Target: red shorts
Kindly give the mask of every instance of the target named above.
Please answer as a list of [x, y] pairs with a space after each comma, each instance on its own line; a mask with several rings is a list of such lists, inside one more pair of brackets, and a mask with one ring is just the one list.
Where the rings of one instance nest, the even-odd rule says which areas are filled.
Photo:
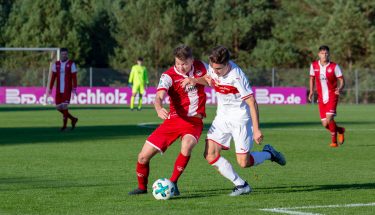
[[202, 119], [195, 117], [189, 117], [189, 121], [183, 119], [179, 117], [175, 118], [167, 119], [149, 136], [146, 142], [153, 146], [161, 152], [165, 152], [170, 145], [179, 137], [183, 138], [186, 135], [191, 135], [197, 139], [197, 143], [199, 139], [203, 129], [203, 123]]
[[325, 119], [327, 114], [332, 114], [330, 115], [336, 116], [336, 109], [338, 102], [338, 98], [337, 96], [332, 99], [330, 99], [325, 105], [323, 102], [319, 102], [319, 107], [320, 117], [322, 120]]
[[71, 93], [62, 93], [56, 92], [55, 100], [55, 104], [58, 105], [64, 103], [68, 104], [70, 103]]

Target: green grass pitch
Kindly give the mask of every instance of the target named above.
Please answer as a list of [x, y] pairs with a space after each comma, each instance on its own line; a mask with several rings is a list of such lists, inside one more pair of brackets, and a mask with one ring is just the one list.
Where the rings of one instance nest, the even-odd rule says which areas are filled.
[[[72, 106], [71, 113], [79, 118], [77, 129], [73, 131], [59, 132], [61, 118], [59, 113], [51, 107], [29, 106], [0, 106], [0, 214], [143, 214], [284, 214], [260, 209], [282, 208], [297, 213], [340, 214], [375, 214], [375, 105], [343, 105], [338, 107], [337, 123], [347, 128], [345, 144], [338, 148], [329, 148], [330, 137], [328, 132], [321, 127], [317, 105], [293, 106], [260, 106], [261, 126], [265, 138], [263, 142], [271, 144], [284, 153], [287, 159], [287, 165], [282, 167], [268, 161], [261, 165], [253, 168], [242, 169], [236, 164], [234, 148], [222, 153], [233, 165], [240, 175], [247, 180], [254, 190], [250, 195], [235, 197], [228, 196], [233, 186], [203, 159], [204, 139], [208, 128], [215, 114], [215, 107], [208, 107], [205, 128], [199, 143], [194, 150], [189, 164], [179, 182], [181, 196], [167, 201], [156, 201], [149, 190], [148, 195], [136, 196], [128, 196], [128, 192], [137, 186], [135, 171], [137, 155], [149, 134], [153, 131], [152, 126], [160, 122], [152, 107], [147, 107], [139, 112], [131, 112], [128, 108], [117, 106]], [[152, 159], [149, 186], [157, 179], [163, 177], [170, 177], [175, 159], [180, 149], [180, 142], [175, 142], [164, 155], [157, 155]], [[255, 145], [253, 150], [261, 150], [262, 146]], [[351, 207], [347, 204], [360, 204]], [[144, 122], [147, 126], [139, 127]]]

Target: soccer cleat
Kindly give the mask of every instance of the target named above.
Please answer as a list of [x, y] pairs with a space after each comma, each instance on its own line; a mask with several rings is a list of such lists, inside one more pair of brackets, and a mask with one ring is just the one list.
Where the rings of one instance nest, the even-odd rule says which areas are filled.
[[127, 194], [131, 195], [135, 195], [146, 194], [147, 192], [147, 190], [144, 190], [137, 188]]
[[78, 121], [78, 118], [73, 118], [71, 122], [72, 127], [71, 130], [74, 130]]
[[344, 143], [345, 139], [344, 135], [345, 131], [345, 128], [342, 127], [342, 133], [338, 132], [338, 144], [341, 145]]
[[174, 196], [179, 196], [180, 194], [180, 192], [178, 188], [177, 183], [172, 182], [174, 185]]
[[60, 130], [61, 132], [65, 131], [67, 127], [65, 126], [61, 127]]
[[245, 184], [243, 185], [236, 186], [233, 190], [232, 193], [229, 194], [229, 196], [237, 196], [247, 194], [249, 194], [252, 190], [248, 183], [245, 180]]
[[263, 151], [268, 152], [271, 154], [271, 161], [274, 162], [278, 163], [279, 165], [284, 166], [286, 164], [286, 160], [282, 153], [275, 150], [271, 145], [268, 144], [264, 146]]
[[336, 143], [332, 143], [331, 142], [330, 147], [334, 147], [333, 148], [340, 146]]

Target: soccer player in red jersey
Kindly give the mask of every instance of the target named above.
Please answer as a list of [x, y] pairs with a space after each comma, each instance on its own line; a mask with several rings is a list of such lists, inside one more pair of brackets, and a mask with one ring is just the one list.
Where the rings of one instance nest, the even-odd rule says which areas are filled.
[[338, 102], [340, 93], [341, 93], [345, 85], [345, 83], [342, 72], [339, 66], [335, 63], [330, 61], [330, 52], [328, 46], [322, 45], [324, 46], [320, 46], [318, 54], [320, 60], [312, 62], [310, 69], [310, 90], [308, 98], [310, 102], [312, 101], [314, 90], [315, 83], [318, 96], [318, 102], [320, 114], [321, 121], [323, 126], [331, 133], [332, 140], [330, 146], [335, 148], [344, 143], [344, 136], [345, 128], [337, 126], [334, 117], [336, 114], [336, 109]]
[[[165, 121], [148, 137], [141, 151], [138, 155], [136, 170], [138, 182], [138, 187], [129, 193], [129, 195], [147, 194], [147, 187], [150, 168], [149, 164], [152, 157], [159, 153], [164, 153], [171, 144], [173, 144], [180, 136], [181, 142], [181, 150], [175, 162], [174, 168], [170, 179], [175, 185], [175, 197], [180, 194], [177, 186], [177, 182], [187, 165], [193, 148], [197, 144], [203, 129], [203, 119], [206, 115], [205, 111], [206, 95], [204, 91], [204, 85], [198, 85], [194, 86], [188, 85], [182, 88], [181, 83], [185, 78], [190, 77], [198, 78], [204, 76], [207, 72], [207, 65], [199, 60], [193, 60], [192, 49], [185, 45], [180, 45], [174, 51], [175, 65], [171, 67], [163, 73], [160, 79], [154, 104], [158, 116]], [[163, 107], [162, 102], [167, 93], [170, 104], [169, 111]]]
[[67, 120], [70, 119], [71, 121], [72, 131], [76, 126], [78, 118], [73, 117], [68, 110], [68, 106], [70, 102], [71, 95], [72, 93], [76, 95], [77, 81], [77, 70], [76, 66], [74, 62], [68, 58], [68, 48], [61, 48], [60, 50], [61, 60], [54, 63], [52, 67], [52, 75], [49, 87], [48, 94], [51, 94], [53, 87], [56, 81], [56, 90], [55, 101], [57, 110], [62, 113], [63, 117], [63, 125], [60, 130], [62, 131], [66, 130], [67, 126]]

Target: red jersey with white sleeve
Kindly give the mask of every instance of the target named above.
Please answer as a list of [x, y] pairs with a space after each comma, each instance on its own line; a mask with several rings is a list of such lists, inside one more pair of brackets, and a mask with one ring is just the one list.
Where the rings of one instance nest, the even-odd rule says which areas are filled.
[[212, 79], [211, 86], [215, 89], [218, 103], [217, 108], [217, 117], [219, 117], [231, 121], [242, 120], [246, 120], [250, 119], [250, 112], [249, 107], [244, 100], [245, 100], [254, 94], [247, 78], [242, 70], [233, 62], [229, 60], [230, 67], [230, 71], [224, 76], [220, 77], [216, 74], [211, 66], [209, 67], [208, 74]]
[[60, 61], [57, 61], [53, 64], [52, 69], [52, 75], [50, 84], [49, 89], [53, 90], [52, 89], [54, 85], [54, 84], [56, 80], [56, 96], [55, 100], [56, 104], [65, 103], [69, 103], [71, 95], [73, 89], [77, 88], [77, 70], [76, 66], [74, 62], [70, 60], [68, 60], [64, 62]]
[[174, 67], [169, 68], [166, 72], [163, 73], [160, 79], [157, 90], [166, 90], [169, 96], [170, 105], [170, 109], [169, 118], [179, 117], [183, 118], [195, 116], [198, 114], [202, 115], [204, 118], [206, 115], [205, 110], [206, 96], [203, 85], [198, 84], [195, 86], [188, 86], [185, 88], [181, 88], [181, 83], [185, 78], [189, 77], [198, 78], [204, 76], [207, 72], [207, 65], [200, 61], [194, 60], [192, 68], [187, 74], [182, 74]]
[[337, 88], [337, 79], [339, 78], [343, 78], [343, 75], [339, 65], [333, 62], [329, 62], [328, 64], [324, 66], [320, 64], [320, 61], [315, 61], [311, 64], [310, 69], [310, 76], [315, 78], [317, 92], [318, 94], [318, 101], [319, 103], [323, 103], [325, 104], [332, 100], [337, 100], [338, 96], [335, 92]]

